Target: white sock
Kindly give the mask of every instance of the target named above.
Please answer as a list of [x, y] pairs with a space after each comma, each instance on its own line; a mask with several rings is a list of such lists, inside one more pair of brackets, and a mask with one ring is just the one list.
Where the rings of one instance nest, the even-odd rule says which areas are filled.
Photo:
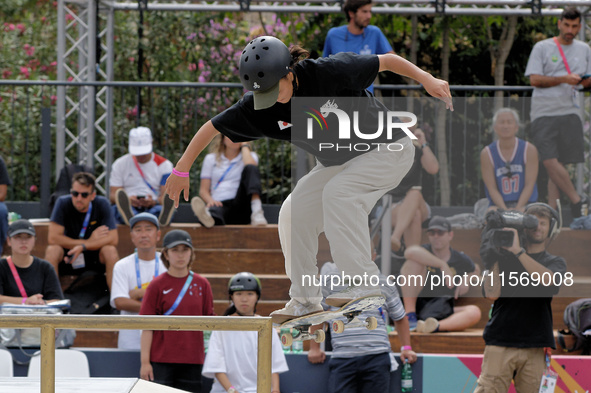
[[258, 211], [261, 210], [262, 210], [262, 204], [260, 199], [254, 199], [252, 200], [251, 201], [251, 210], [253, 213]]

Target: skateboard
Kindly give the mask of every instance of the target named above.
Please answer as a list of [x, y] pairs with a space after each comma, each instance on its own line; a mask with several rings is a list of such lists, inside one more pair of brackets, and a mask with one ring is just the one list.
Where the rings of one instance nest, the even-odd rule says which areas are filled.
[[[385, 304], [385, 297], [376, 295], [358, 298], [347, 303], [340, 308], [335, 310], [318, 312], [286, 321], [280, 325], [280, 329], [290, 329], [296, 333], [295, 336], [290, 333], [281, 333], [281, 341], [283, 345], [287, 346], [291, 345], [294, 340], [299, 341], [310, 340], [312, 339], [319, 344], [325, 340], [325, 332], [320, 328], [313, 333], [309, 333], [309, 328], [314, 325], [318, 325], [331, 320], [334, 320], [331, 325], [332, 329], [335, 333], [342, 333], [346, 327], [364, 327], [370, 330], [374, 330], [377, 326], [377, 319], [374, 317], [368, 317], [365, 321], [359, 320], [358, 315], [365, 311], [379, 308]], [[344, 316], [347, 320], [344, 322], [338, 318]]]

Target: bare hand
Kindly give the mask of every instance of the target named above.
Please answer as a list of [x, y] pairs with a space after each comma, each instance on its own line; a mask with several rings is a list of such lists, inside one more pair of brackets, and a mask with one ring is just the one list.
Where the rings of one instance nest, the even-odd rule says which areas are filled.
[[310, 363], [315, 364], [321, 364], [325, 362], [326, 356], [325, 352], [319, 349], [313, 349], [311, 347], [308, 353], [308, 359]]
[[26, 298], [25, 304], [30, 305], [45, 305], [46, 303], [44, 299], [43, 301], [43, 295], [41, 294], [36, 294]]
[[581, 76], [577, 74], [572, 73], [567, 75], [566, 75], [563, 77], [565, 82], [563, 82], [571, 85], [575, 85], [579, 84], [582, 80]]
[[130, 300], [131, 299], [136, 300], [140, 300], [144, 297], [145, 293], [146, 290], [142, 288], [136, 288], [129, 291]]
[[103, 225], [93, 230], [88, 240], [98, 240], [108, 236], [110, 230], [108, 226], [104, 225]]
[[[445, 278], [444, 283], [447, 287], [447, 288], [452, 289], [454, 288], [453, 279], [453, 278], [455, 275], [454, 270], [453, 272], [449, 266], [450, 265], [445, 264], [445, 265], [441, 270], [444, 274]], [[452, 279], [447, 279], [447, 276], [451, 277]]]
[[80, 245], [77, 245], [70, 250], [69, 250], [67, 254], [64, 258], [64, 261], [68, 264], [70, 264], [78, 258], [78, 257], [83, 251], [83, 247], [80, 243]]
[[151, 364], [142, 364], [140, 370], [140, 378], [146, 380], [151, 381], [155, 380], [154, 379], [153, 369]]
[[422, 81], [424, 87], [431, 96], [438, 98], [443, 101], [446, 105], [446, 109], [453, 111], [453, 107], [452, 98], [448, 82], [434, 77], [430, 75], [429, 76], [426, 81]]
[[411, 364], [415, 363], [417, 359], [417, 354], [412, 350], [403, 350], [400, 355], [400, 357], [403, 363], [406, 361], [407, 361]]
[[424, 133], [420, 128], [416, 128], [413, 132], [414, 134], [417, 138], [417, 140], [421, 146], [426, 143], [426, 138]]
[[516, 254], [521, 251], [521, 247], [517, 230], [514, 228], [505, 227], [507, 228], [503, 228], [503, 230], [507, 231], [511, 231], [514, 233], [513, 240], [513, 244], [509, 247], [502, 247], [505, 249], [513, 253], [514, 254]]
[[[168, 178], [166, 182], [164, 192], [175, 202], [174, 204], [175, 208], [178, 208], [180, 200], [181, 193], [185, 192], [184, 193], [184, 198], [187, 202], [189, 198], [189, 190], [190, 186], [189, 177], [181, 177], [171, 174]], [[165, 194], [164, 197], [168, 197]]]
[[221, 201], [213, 200], [209, 202], [206, 205], [207, 208], [214, 207], [222, 207], [223, 205], [223, 203]]

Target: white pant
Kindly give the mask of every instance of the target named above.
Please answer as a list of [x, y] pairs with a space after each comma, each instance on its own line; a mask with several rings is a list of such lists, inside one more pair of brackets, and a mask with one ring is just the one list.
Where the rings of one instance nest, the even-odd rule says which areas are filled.
[[344, 274], [361, 276], [379, 274], [379, 269], [371, 259], [371, 249], [368, 219], [369, 214], [377, 201], [388, 191], [396, 187], [411, 168], [414, 158], [414, 147], [409, 137], [396, 141], [403, 145], [402, 151], [389, 152], [386, 145], [357, 157], [339, 166], [326, 167], [319, 163], [305, 176], [299, 182], [283, 204], [279, 214], [279, 236], [285, 259], [286, 273], [291, 280], [290, 296], [303, 303], [308, 302], [319, 303], [322, 298], [320, 286], [308, 285], [303, 276], [315, 277], [318, 273], [316, 256], [318, 251], [318, 235], [324, 231], [329, 243], [332, 257], [337, 266]]

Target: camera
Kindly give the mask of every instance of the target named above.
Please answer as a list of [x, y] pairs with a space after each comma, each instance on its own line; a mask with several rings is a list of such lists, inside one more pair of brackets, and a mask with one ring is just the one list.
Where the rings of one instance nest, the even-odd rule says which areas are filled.
[[516, 229], [521, 237], [523, 229], [535, 229], [538, 225], [538, 221], [537, 217], [529, 214], [525, 214], [514, 210], [508, 211], [498, 210], [489, 212], [486, 217], [488, 227], [492, 229], [491, 233], [492, 239], [492, 244], [497, 247], [510, 247], [513, 243], [513, 232], [501, 229], [500, 228], [510, 227]]
[[145, 199], [145, 195], [137, 195], [136, 198], [139, 199]]

